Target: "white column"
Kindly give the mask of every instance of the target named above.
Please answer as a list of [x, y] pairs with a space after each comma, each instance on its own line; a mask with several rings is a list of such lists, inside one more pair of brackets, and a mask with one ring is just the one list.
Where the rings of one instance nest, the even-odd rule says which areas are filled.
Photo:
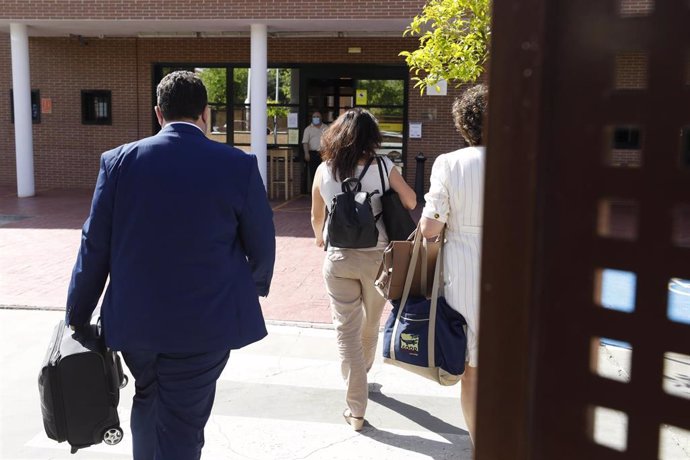
[[267, 26], [263, 24], [251, 24], [251, 84], [250, 93], [251, 115], [251, 152], [257, 157], [260, 173], [266, 187], [268, 183], [267, 178], [267, 56]]
[[12, 83], [14, 107], [14, 122], [15, 138], [17, 185], [18, 197], [29, 197], [35, 195], [34, 173], [32, 128], [31, 95], [29, 60], [29, 51], [27, 27], [23, 24], [11, 23], [10, 28], [11, 39]]

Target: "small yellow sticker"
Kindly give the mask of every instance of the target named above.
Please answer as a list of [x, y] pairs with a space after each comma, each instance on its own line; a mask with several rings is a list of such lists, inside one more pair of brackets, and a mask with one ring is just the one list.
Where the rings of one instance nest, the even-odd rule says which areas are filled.
[[366, 89], [356, 89], [355, 91], [356, 95], [355, 100], [356, 105], [367, 105], [368, 95], [368, 93]]

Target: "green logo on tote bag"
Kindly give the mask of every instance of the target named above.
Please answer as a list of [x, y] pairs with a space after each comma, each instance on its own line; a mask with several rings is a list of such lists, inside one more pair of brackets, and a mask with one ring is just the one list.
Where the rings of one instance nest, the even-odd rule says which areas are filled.
[[409, 354], [416, 355], [417, 352], [419, 352], [419, 335], [412, 334], [406, 333], [401, 333], [400, 338], [400, 349], [410, 352]]

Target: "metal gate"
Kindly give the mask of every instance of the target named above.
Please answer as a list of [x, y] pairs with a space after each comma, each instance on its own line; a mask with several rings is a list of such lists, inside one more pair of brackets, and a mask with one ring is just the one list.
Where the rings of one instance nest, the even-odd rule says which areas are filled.
[[[690, 431], [690, 375], [677, 375], [676, 385], [663, 375], [675, 361], [690, 361], [690, 325], [672, 314], [673, 289], [690, 286], [690, 241], [690, 2], [686, 0], [496, 0], [494, 4], [482, 280], [477, 459], [676, 459], [663, 448], [665, 437]], [[599, 359], [601, 339], [623, 342], [630, 364], [627, 376], [606, 375]], [[602, 291], [605, 278], [613, 273], [628, 280], [616, 297], [626, 305], [610, 305]], [[601, 429], [612, 420], [619, 435]]]

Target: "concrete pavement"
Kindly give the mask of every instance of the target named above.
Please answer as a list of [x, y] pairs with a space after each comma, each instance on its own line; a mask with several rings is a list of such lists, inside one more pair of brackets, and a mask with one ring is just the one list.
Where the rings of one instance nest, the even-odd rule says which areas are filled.
[[[340, 377], [334, 331], [326, 329], [285, 326], [269, 326], [269, 336], [260, 342], [231, 353], [230, 361], [219, 381], [213, 413], [206, 429], [206, 444], [202, 458], [254, 460], [339, 459], [471, 459], [471, 446], [459, 405], [460, 386], [445, 388], [389, 365], [384, 366], [379, 357], [369, 376], [373, 383], [365, 430], [355, 433], [343, 420], [344, 388]], [[71, 459], [110, 460], [131, 458], [131, 436], [128, 424], [133, 388], [131, 382], [122, 392], [119, 410], [125, 437], [117, 446], [97, 445], [70, 456], [68, 444], [50, 441], [43, 432], [38, 396], [37, 377], [53, 327], [62, 316], [61, 312], [0, 309], [0, 368], [4, 370], [0, 383], [0, 457], [4, 460], [37, 459]]]
[[[344, 388], [340, 375], [334, 332], [330, 328], [330, 315], [320, 270], [324, 252], [314, 246], [309, 223], [309, 200], [303, 197], [283, 203], [273, 202], [278, 252], [275, 277], [270, 296], [261, 303], [270, 327], [267, 339], [231, 354], [230, 361], [219, 382], [216, 403], [206, 433], [205, 459], [248, 459], [257, 460], [324, 459], [471, 459], [471, 446], [459, 406], [460, 386], [444, 388], [394, 367], [382, 365], [380, 355], [371, 373], [373, 384], [365, 431], [355, 434], [343, 420]], [[133, 384], [124, 389], [119, 410], [126, 438], [117, 446], [98, 445], [71, 456], [67, 445], [50, 441], [43, 432], [38, 399], [37, 376], [53, 326], [63, 315], [68, 280], [80, 240], [80, 230], [89, 208], [91, 191], [42, 191], [37, 197], [18, 200], [12, 190], [0, 188], [0, 374], [0, 459], [130, 459], [131, 439], [128, 426]], [[604, 410], [597, 411], [594, 436], [599, 443], [624, 449], [627, 422], [621, 414]], [[668, 355], [663, 389], [679, 397], [690, 398], [690, 358], [682, 355]], [[630, 350], [608, 345], [600, 346], [599, 373], [605, 377], [625, 381], [630, 379]], [[662, 460], [690, 460], [690, 433], [671, 427], [662, 427]]]
[[[350, 458], [385, 460], [409, 459], [468, 460], [472, 458], [470, 442], [459, 404], [461, 386], [443, 387], [395, 367], [383, 364], [379, 355], [370, 374], [370, 400], [365, 428], [361, 433], [353, 432], [343, 419], [344, 386], [340, 378], [334, 330], [323, 328], [270, 325], [268, 338], [231, 354], [230, 360], [218, 383], [216, 402], [206, 430], [206, 443], [202, 458], [213, 460], [235, 459], [244, 460], [345, 460]], [[67, 444], [50, 441], [43, 432], [38, 395], [37, 377], [53, 327], [62, 316], [62, 312], [50, 311], [0, 309], [0, 366], [3, 376], [0, 380], [0, 458], [4, 460], [49, 459], [113, 460], [131, 458], [131, 435], [128, 424], [134, 386], [130, 383], [122, 392], [119, 412], [125, 437], [116, 447], [100, 444], [71, 455]], [[619, 414], [604, 409], [595, 414], [595, 440], [615, 448], [625, 448], [626, 422]], [[608, 378], [626, 381], [630, 373], [630, 351], [612, 346], [600, 346], [599, 372]], [[663, 427], [661, 460], [690, 460], [690, 434], [672, 427]], [[690, 390], [683, 383], [690, 371], [690, 361], [679, 361], [674, 358], [667, 370], [664, 387], [682, 397], [690, 397]]]

